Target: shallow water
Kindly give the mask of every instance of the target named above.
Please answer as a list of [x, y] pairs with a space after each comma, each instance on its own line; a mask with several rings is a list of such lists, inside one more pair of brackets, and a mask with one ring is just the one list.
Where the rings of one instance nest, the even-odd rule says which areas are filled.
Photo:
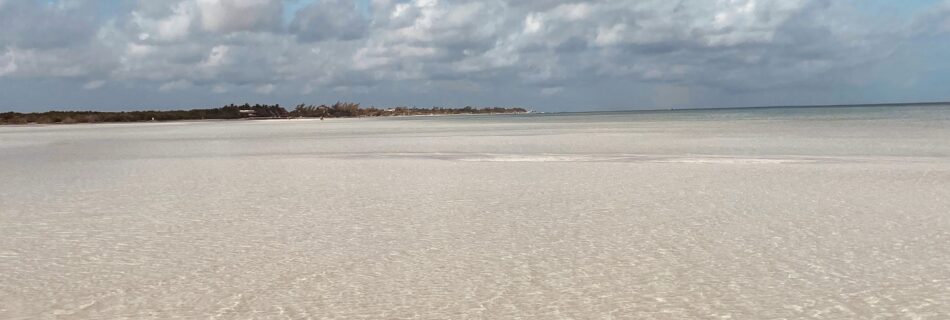
[[0, 127], [0, 319], [232, 318], [692, 318], [947, 319], [950, 312], [950, 107], [878, 107], [874, 108], [783, 109], [401, 118]]

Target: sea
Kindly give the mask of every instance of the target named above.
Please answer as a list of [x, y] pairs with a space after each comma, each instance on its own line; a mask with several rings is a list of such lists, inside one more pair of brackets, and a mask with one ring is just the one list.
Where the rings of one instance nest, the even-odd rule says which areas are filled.
[[950, 105], [881, 105], [857, 107], [774, 108], [332, 119], [209, 121], [0, 127], [0, 319], [522, 319], [949, 319], [950, 307]]

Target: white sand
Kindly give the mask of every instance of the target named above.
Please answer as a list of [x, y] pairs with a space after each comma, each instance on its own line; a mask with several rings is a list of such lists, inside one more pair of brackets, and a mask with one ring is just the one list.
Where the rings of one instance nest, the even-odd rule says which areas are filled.
[[801, 115], [658, 115], [448, 118], [57, 126], [47, 127], [0, 127], [0, 319], [337, 318], [519, 318], [762, 319], [785, 318], [852, 319], [948, 319], [950, 308], [950, 109], [911, 109], [895, 119], [872, 112], [842, 111]]

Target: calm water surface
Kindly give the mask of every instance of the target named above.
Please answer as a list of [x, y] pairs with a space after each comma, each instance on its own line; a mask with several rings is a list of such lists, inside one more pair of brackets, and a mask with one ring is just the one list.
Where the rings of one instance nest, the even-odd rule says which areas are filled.
[[271, 121], [203, 122], [0, 127], [0, 319], [337, 318], [516, 318], [761, 319], [784, 318], [847, 319], [950, 319], [950, 106], [692, 111]]

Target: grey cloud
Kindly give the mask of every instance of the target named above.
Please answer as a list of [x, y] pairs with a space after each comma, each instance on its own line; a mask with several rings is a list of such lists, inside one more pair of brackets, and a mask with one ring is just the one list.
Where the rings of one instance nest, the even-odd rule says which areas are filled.
[[296, 34], [302, 41], [319, 41], [331, 39], [346, 40], [352, 40], [364, 37], [368, 33], [369, 22], [356, 7], [353, 1], [341, 0], [325, 0], [315, 2], [297, 12], [294, 19], [290, 25], [290, 30]]
[[0, 47], [15, 47], [23, 49], [42, 49], [66, 47], [89, 42], [96, 32], [97, 26], [94, 7], [86, 2], [80, 2], [69, 6], [46, 4], [36, 1], [7, 1], [0, 4]]
[[114, 50], [97, 39], [101, 21], [97, 15], [97, 6], [95, 1], [74, 1], [67, 1], [46, 3], [35, 1], [6, 1], [0, 4], [0, 77], [41, 78], [70, 78], [82, 83], [106, 77], [109, 71], [115, 67]]
[[281, 0], [196, 0], [203, 28], [208, 31], [226, 33], [230, 32], [247, 31], [274, 30], [280, 27], [283, 4]]
[[916, 35], [932, 36], [944, 33], [950, 33], [950, 0], [945, 0], [934, 8], [932, 10], [928, 10], [924, 13], [917, 16], [913, 23], [912, 32]]
[[554, 75], [560, 70], [570, 73], [649, 81], [716, 87], [729, 90], [743, 90], [790, 85], [864, 62], [886, 57], [885, 43], [860, 43], [856, 40], [871, 38], [869, 34], [851, 34], [845, 26], [835, 25], [827, 14], [835, 9], [827, 1], [780, 1], [734, 2], [727, 6], [720, 2], [682, 2], [661, 4], [657, 2], [609, 1], [591, 5], [589, 18], [565, 21], [566, 11], [560, 6], [533, 15], [542, 27], [537, 28], [540, 50], [533, 48], [546, 56], [558, 56], [555, 50], [576, 39], [585, 39], [596, 46], [572, 61], [592, 62], [591, 64], [551, 65]]

